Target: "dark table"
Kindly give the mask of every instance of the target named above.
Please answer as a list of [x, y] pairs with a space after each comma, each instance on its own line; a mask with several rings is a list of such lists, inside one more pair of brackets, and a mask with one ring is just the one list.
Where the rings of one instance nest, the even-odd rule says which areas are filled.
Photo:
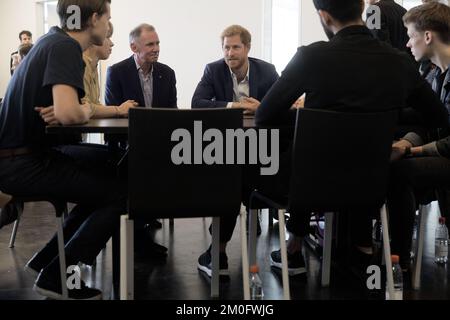
[[[128, 134], [128, 126], [129, 122], [128, 119], [92, 119], [86, 124], [81, 125], [59, 126], [61, 125], [48, 126], [45, 131], [49, 134], [69, 134], [92, 133], [115, 134]], [[243, 122], [243, 128], [251, 128], [255, 127], [255, 122], [254, 117], [245, 116]]]

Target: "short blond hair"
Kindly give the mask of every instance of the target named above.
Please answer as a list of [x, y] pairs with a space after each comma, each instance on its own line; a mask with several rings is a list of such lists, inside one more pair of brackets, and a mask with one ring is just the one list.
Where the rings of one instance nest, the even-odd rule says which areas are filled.
[[234, 35], [239, 35], [242, 42], [245, 46], [250, 46], [251, 42], [251, 35], [249, 31], [245, 28], [239, 25], [231, 25], [224, 30], [221, 35], [222, 44], [222, 46], [224, 42], [224, 38], [229, 37], [236, 36]]

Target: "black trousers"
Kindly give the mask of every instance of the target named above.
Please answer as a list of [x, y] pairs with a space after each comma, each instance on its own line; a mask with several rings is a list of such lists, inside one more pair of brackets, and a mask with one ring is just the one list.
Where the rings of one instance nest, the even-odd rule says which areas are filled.
[[[278, 173], [272, 176], [264, 176], [260, 175], [259, 167], [255, 166], [248, 166], [244, 169], [243, 186], [242, 194], [244, 204], [247, 205], [251, 192], [256, 189], [261, 193], [275, 201], [279, 200], [285, 200], [289, 193], [289, 186], [291, 173], [292, 153], [292, 145], [288, 145], [280, 155], [280, 165]], [[347, 212], [353, 216], [350, 221], [352, 228], [352, 241], [360, 245], [371, 245], [371, 220], [375, 213], [369, 209], [362, 212]], [[286, 225], [288, 231], [299, 237], [306, 237], [310, 231], [310, 221], [312, 212], [306, 211], [292, 211]], [[221, 242], [228, 242], [231, 238], [235, 227], [237, 214], [221, 220], [220, 238]]]
[[[419, 157], [405, 159], [392, 164], [391, 168], [388, 197], [389, 218], [391, 233], [391, 242], [392, 252], [400, 255], [402, 261], [408, 261], [411, 244], [415, 212], [418, 205], [430, 202], [430, 200], [434, 200], [434, 196], [429, 199], [428, 194], [438, 189], [441, 193], [450, 187], [450, 159], [439, 157]], [[440, 206], [443, 208], [443, 201]]]
[[[255, 165], [253, 166], [246, 166], [243, 171], [243, 182], [242, 197], [244, 205], [248, 205], [249, 199], [252, 191], [256, 189], [263, 194], [275, 200], [280, 199], [285, 199], [288, 194], [291, 168], [292, 154], [292, 150], [290, 146], [280, 153], [279, 170], [277, 174], [272, 176], [266, 176], [260, 175], [260, 167]], [[306, 236], [309, 231], [309, 223], [312, 212], [290, 212], [290, 217], [287, 223], [287, 229], [291, 232], [298, 236]], [[236, 223], [239, 212], [221, 219], [220, 238], [220, 242], [227, 242], [231, 239]]]
[[[75, 263], [82, 262], [88, 264], [92, 263], [114, 232], [119, 228], [121, 215], [126, 213], [126, 195], [125, 188], [105, 166], [95, 166], [92, 162], [88, 162], [64, 154], [59, 151], [49, 150], [44, 152], [10, 158], [0, 159], [0, 189], [5, 192], [17, 196], [50, 197], [77, 204], [64, 223], [65, 249], [68, 263]], [[41, 251], [46, 253], [49, 257], [57, 251], [56, 234]], [[83, 149], [77, 148], [76, 154], [86, 153], [95, 158], [95, 148]]]

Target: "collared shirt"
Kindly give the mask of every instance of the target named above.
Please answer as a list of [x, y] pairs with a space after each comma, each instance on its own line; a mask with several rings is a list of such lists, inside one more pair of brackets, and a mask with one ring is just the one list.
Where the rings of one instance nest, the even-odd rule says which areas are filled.
[[84, 85], [85, 95], [83, 99], [82, 98], [82, 103], [88, 103], [96, 105], [100, 105], [100, 92], [99, 79], [98, 75], [97, 68], [92, 65], [92, 59], [87, 55], [83, 53], [83, 59], [86, 65], [84, 75]]
[[234, 101], [235, 102], [239, 102], [246, 98], [250, 96], [249, 78], [250, 64], [248, 61], [248, 68], [247, 73], [245, 77], [242, 81], [238, 83], [238, 81], [237, 77], [230, 68], [230, 71], [233, 83], [233, 102], [230, 102], [227, 104], [227, 108], [231, 108]]
[[146, 75], [144, 73], [141, 67], [138, 63], [135, 55], [134, 57], [139, 76], [145, 102], [145, 106], [146, 108], [150, 108], [152, 107], [153, 99], [153, 66], [150, 72]]

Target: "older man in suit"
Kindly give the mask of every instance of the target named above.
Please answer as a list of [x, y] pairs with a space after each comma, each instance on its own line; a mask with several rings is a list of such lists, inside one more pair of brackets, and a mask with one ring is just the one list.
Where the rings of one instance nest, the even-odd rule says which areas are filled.
[[130, 33], [130, 47], [133, 52], [133, 56], [112, 66], [108, 69], [106, 85], [105, 99], [106, 105], [119, 105], [128, 100], [135, 100], [141, 107], [177, 108], [177, 96], [175, 72], [171, 68], [164, 64], [157, 62], [159, 57], [160, 47], [160, 43], [158, 35], [154, 27], [147, 24], [141, 24]]
[[[108, 69], [107, 76], [105, 96], [105, 101], [107, 105], [119, 105], [128, 100], [133, 100], [137, 102], [138, 106], [150, 108], [177, 108], [177, 96], [175, 72], [171, 68], [164, 64], [157, 62], [159, 57], [160, 47], [160, 41], [157, 33], [154, 27], [148, 24], [142, 24], [132, 30], [129, 37], [130, 47], [133, 53], [131, 57], [112, 66]], [[161, 223], [155, 220], [147, 225], [140, 224], [136, 225], [135, 234], [137, 238], [136, 245], [136, 252], [144, 256], [150, 255], [158, 257], [165, 257], [167, 249], [153, 241], [152, 237], [153, 233], [152, 229], [161, 228]], [[114, 146], [117, 140], [126, 140], [126, 137], [114, 137], [108, 136], [107, 139], [109, 144]]]
[[253, 113], [259, 105], [262, 99], [279, 77], [273, 65], [261, 60], [254, 58], [249, 58], [248, 55], [251, 48], [251, 35], [248, 30], [238, 25], [232, 25], [224, 30], [221, 36], [224, 58], [207, 65], [202, 78], [196, 89], [192, 99], [192, 108], [243, 108], [249, 113]]

